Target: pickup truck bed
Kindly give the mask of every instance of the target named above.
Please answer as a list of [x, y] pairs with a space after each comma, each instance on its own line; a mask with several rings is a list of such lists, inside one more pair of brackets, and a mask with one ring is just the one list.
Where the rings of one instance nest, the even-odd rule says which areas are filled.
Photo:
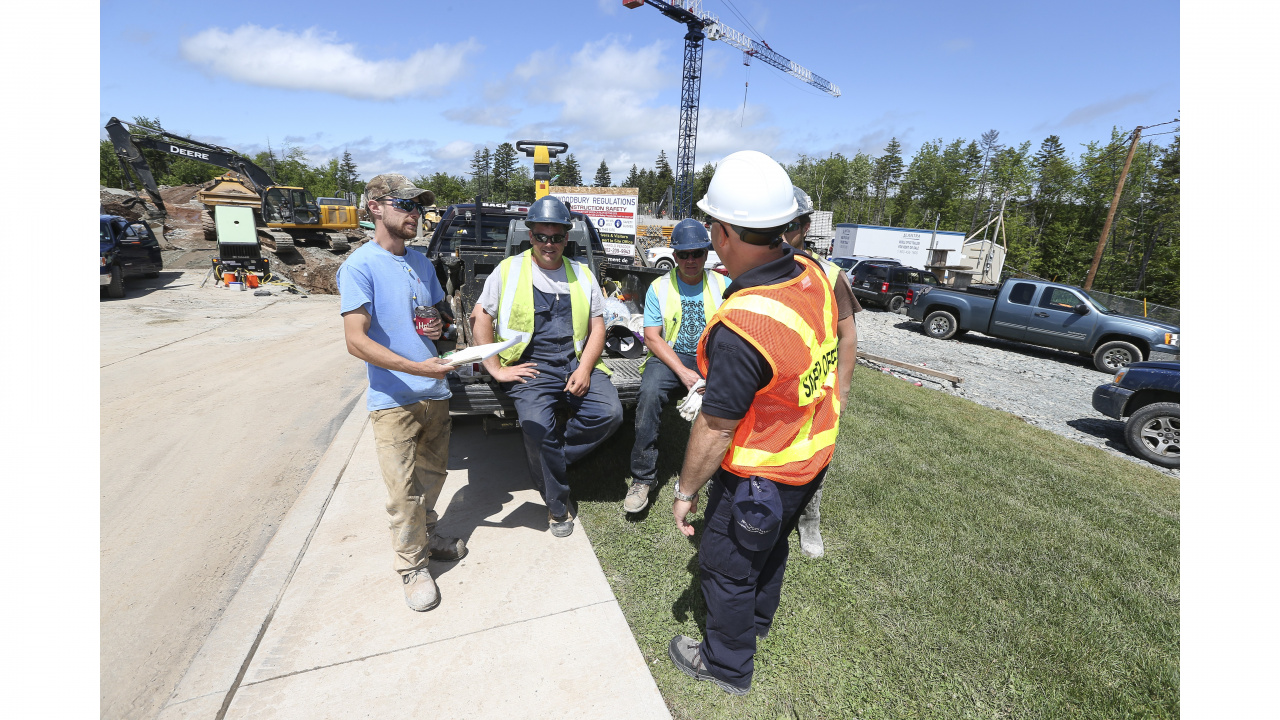
[[[477, 378], [462, 378], [456, 372], [447, 375], [453, 396], [450, 402], [450, 414], [455, 416], [476, 415], [494, 415], [505, 418], [516, 418], [513, 400], [493, 383]], [[618, 392], [619, 398], [624, 407], [632, 405], [637, 401], [641, 378], [638, 370], [643, 358], [629, 359], [605, 357], [604, 362], [613, 372], [611, 380]]]

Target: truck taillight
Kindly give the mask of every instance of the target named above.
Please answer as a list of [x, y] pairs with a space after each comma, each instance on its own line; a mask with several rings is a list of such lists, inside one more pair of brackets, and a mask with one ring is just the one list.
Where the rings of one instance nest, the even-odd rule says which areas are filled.
[[914, 290], [908, 289], [906, 296], [906, 304], [912, 304], [914, 299]]
[[889, 291], [889, 283], [885, 282], [883, 282], [881, 288], [881, 292], [884, 293], [888, 293]]

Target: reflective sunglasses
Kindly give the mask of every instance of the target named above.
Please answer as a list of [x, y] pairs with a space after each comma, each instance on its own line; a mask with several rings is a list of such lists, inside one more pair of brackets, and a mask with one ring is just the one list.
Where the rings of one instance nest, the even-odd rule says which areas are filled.
[[707, 252], [704, 248], [699, 250], [681, 251], [674, 252], [676, 258], [681, 260], [698, 259], [705, 257]]
[[566, 242], [567, 238], [567, 234], [563, 234], [547, 235], [539, 233], [532, 233], [532, 239], [541, 243], [548, 244], [558, 244]]
[[405, 213], [422, 213], [422, 206], [417, 200], [411, 199], [389, 198], [383, 198], [379, 200], [384, 200], [393, 207]]

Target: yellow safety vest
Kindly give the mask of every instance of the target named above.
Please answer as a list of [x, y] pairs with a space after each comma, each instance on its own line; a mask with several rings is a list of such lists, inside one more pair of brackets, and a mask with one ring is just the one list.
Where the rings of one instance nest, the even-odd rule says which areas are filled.
[[[500, 353], [499, 357], [504, 366], [517, 363], [532, 338], [534, 323], [533, 283], [532, 250], [506, 258], [498, 266], [502, 287], [495, 332], [497, 341], [517, 339], [516, 344]], [[590, 329], [590, 305], [591, 291], [597, 280], [585, 264], [563, 257], [567, 281], [570, 287], [570, 296], [575, 357], [580, 358]], [[608, 375], [612, 373], [599, 359], [595, 367]]]
[[836, 287], [839, 275], [842, 270], [840, 267], [829, 261], [815, 256], [813, 259], [817, 261], [818, 264], [826, 275], [830, 282], [832, 288]]
[[[682, 313], [682, 304], [678, 281], [678, 270], [674, 268], [666, 275], [653, 284], [663, 322], [663, 338], [673, 346], [681, 325]], [[723, 301], [723, 296], [729, 281], [720, 274], [703, 270], [702, 294], [705, 322], [709, 325], [716, 310]], [[639, 368], [642, 374], [649, 358], [654, 355], [650, 351]]]

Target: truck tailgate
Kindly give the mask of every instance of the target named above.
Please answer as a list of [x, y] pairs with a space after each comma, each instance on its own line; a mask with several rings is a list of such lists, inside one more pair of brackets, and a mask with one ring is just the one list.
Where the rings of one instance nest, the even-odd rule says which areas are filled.
[[[455, 373], [449, 373], [448, 378], [453, 395], [450, 401], [450, 415], [494, 415], [511, 418], [516, 417], [513, 400], [492, 381], [466, 382]], [[633, 406], [637, 401], [641, 378], [639, 369], [642, 359], [606, 358], [605, 363], [613, 372], [611, 380], [617, 390], [621, 402], [624, 407]]]

